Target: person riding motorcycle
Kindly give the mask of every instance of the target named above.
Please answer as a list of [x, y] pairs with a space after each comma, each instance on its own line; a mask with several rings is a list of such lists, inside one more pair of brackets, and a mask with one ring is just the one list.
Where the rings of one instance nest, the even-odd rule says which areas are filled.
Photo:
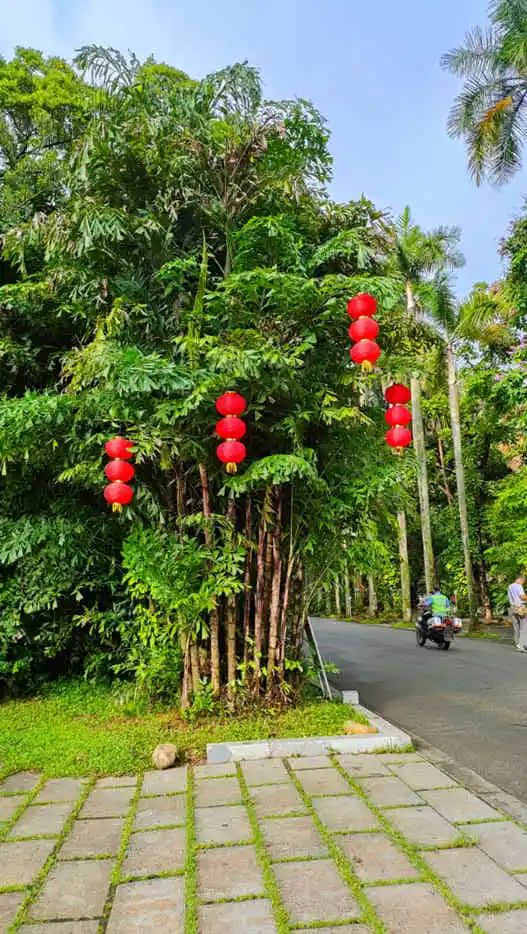
[[423, 602], [423, 611], [421, 621], [422, 628], [427, 629], [429, 620], [434, 617], [438, 617], [443, 618], [449, 616], [451, 609], [451, 603], [448, 597], [442, 593], [438, 586], [432, 593], [425, 596]]

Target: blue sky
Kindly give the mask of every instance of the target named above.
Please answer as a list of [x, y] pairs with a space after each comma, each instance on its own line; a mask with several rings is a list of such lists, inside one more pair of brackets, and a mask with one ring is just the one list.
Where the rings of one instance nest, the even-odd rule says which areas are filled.
[[497, 279], [501, 268], [496, 249], [512, 218], [520, 211], [527, 188], [522, 172], [505, 188], [476, 187], [467, 174], [462, 143], [448, 139], [445, 128], [448, 110], [458, 84], [438, 66], [442, 52], [461, 42], [468, 27], [486, 23], [487, 0], [379, 0], [371, 4], [358, 0], [244, 0], [199, 0], [44, 0], [0, 0], [0, 55], [9, 56], [16, 45], [30, 45], [69, 58], [78, 46], [92, 42], [133, 50], [142, 58], [150, 54], [198, 76], [245, 58], [262, 70], [267, 97], [309, 97], [327, 117], [331, 133], [331, 149], [335, 160], [332, 193], [339, 201], [357, 197], [363, 192], [379, 206], [397, 213], [409, 202], [416, 220], [426, 228], [441, 224], [459, 224], [463, 229], [462, 246], [468, 262], [457, 278], [460, 297], [467, 293], [474, 281]]

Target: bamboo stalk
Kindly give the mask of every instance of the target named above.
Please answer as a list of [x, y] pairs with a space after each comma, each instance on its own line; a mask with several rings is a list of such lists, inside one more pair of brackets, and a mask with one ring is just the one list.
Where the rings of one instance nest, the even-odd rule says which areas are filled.
[[[212, 690], [215, 697], [219, 697], [221, 690], [221, 674], [219, 640], [219, 617], [217, 605], [210, 612], [209, 616], [210, 630], [211, 681]], [[202, 491], [202, 498], [203, 514], [206, 520], [210, 520], [212, 514], [210, 500], [210, 493], [207, 470], [205, 464], [199, 464], [199, 469]], [[212, 547], [212, 533], [210, 528], [206, 523], [204, 531], [204, 536], [207, 547]]]
[[279, 488], [275, 488], [275, 519], [271, 536], [273, 564], [269, 618], [268, 659], [267, 665], [268, 673], [267, 677], [268, 685], [268, 692], [272, 691], [274, 672], [277, 656], [278, 631], [280, 616], [280, 608], [282, 563], [280, 543], [282, 527], [282, 496]]

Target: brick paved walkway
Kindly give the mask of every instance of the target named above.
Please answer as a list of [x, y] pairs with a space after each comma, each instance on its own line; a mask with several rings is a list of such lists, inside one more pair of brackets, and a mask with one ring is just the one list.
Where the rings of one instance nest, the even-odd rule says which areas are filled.
[[316, 931], [328, 933], [453, 934], [470, 930], [477, 934], [523, 934], [527, 929], [527, 831], [460, 785], [418, 754], [383, 754], [252, 761], [238, 765], [209, 765], [95, 781], [68, 779], [45, 780], [35, 773], [18, 773], [0, 783], [0, 930], [40, 934], [162, 932], [169, 934], [222, 934], [226, 931], [260, 934]]

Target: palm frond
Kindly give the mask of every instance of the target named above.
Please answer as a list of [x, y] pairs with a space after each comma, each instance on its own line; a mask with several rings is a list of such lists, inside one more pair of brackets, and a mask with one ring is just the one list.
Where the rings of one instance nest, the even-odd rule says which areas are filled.
[[497, 38], [495, 32], [490, 29], [485, 32], [477, 27], [465, 35], [465, 45], [451, 50], [441, 57], [441, 66], [445, 69], [458, 76], [465, 77], [469, 75], [483, 77], [494, 73], [496, 69], [500, 67], [497, 55]]

